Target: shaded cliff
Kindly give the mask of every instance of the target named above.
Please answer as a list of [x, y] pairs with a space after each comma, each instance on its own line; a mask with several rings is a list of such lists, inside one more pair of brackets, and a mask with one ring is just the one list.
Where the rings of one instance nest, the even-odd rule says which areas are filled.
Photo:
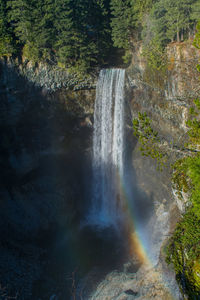
[[60, 300], [69, 295], [69, 290], [71, 271], [77, 267], [78, 248], [74, 246], [74, 251], [70, 250], [77, 242], [77, 227], [84, 209], [83, 202], [87, 204], [87, 194], [84, 181], [85, 174], [90, 174], [90, 162], [91, 124], [95, 91], [81, 90], [75, 92], [71, 90], [61, 89], [55, 92], [48, 93], [47, 89], [37, 87], [21, 75], [13, 65], [3, 63], [0, 67], [0, 91], [1, 97], [0, 128], [1, 136], [0, 151], [1, 155], [0, 164], [0, 192], [1, 196], [0, 211], [0, 281], [2, 287], [6, 287], [10, 296], [16, 296], [20, 299], [47, 299], [58, 292]]
[[34, 63], [30, 61], [23, 57], [21, 59], [19, 58], [15, 59], [11, 58], [1, 59], [1, 63], [6, 65], [13, 70], [18, 74], [23, 77], [31, 84], [37, 87], [47, 91], [54, 92], [59, 89], [65, 88], [66, 89], [78, 90], [87, 89], [94, 89], [95, 87], [96, 79], [97, 75], [95, 70], [92, 75], [79, 75], [75, 72], [71, 72], [66, 68], [61, 68], [54, 64], [40, 63]]

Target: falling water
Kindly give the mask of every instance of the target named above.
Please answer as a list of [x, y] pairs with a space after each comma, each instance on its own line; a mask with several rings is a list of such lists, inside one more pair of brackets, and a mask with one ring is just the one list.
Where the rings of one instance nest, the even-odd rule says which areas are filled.
[[91, 210], [89, 216], [89, 221], [99, 226], [103, 227], [117, 224], [120, 218], [121, 212], [121, 200], [119, 182], [119, 178], [123, 178], [123, 162], [124, 140], [124, 92], [125, 70], [119, 69], [105, 69], [100, 72], [97, 86], [95, 106], [94, 121], [93, 148], [93, 171], [92, 194], [92, 201]]

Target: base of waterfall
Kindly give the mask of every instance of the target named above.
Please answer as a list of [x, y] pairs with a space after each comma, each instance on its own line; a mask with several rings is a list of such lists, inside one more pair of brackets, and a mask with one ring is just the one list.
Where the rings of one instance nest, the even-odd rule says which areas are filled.
[[97, 287], [95, 291], [88, 299], [93, 300], [155, 300], [179, 300], [183, 299], [179, 291], [173, 272], [168, 270], [161, 264], [153, 268], [148, 265], [142, 265], [139, 270], [135, 273], [123, 272], [119, 272], [115, 271], [108, 274], [105, 278]]
[[95, 230], [100, 231], [106, 229], [110, 229], [108, 228], [115, 230], [116, 233], [119, 233], [123, 227], [123, 213], [122, 211], [120, 216], [120, 214], [114, 217], [113, 219], [110, 215], [106, 215], [105, 212], [99, 212], [98, 214], [90, 212], [89, 216], [88, 214], [84, 221], [82, 221], [81, 226], [82, 228], [88, 226], [95, 228]]

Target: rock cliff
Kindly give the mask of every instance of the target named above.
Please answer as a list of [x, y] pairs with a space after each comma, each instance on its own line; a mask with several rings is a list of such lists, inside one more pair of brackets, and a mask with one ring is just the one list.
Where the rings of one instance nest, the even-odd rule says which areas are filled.
[[[165, 245], [169, 236], [171, 235], [180, 216], [184, 209], [184, 203], [181, 203], [172, 189], [170, 167], [168, 166], [161, 172], [157, 170], [155, 161], [150, 158], [142, 156], [137, 141], [133, 141], [132, 130], [130, 129], [129, 141], [132, 141], [132, 164], [134, 171], [132, 174], [132, 185], [137, 194], [133, 199], [142, 211], [140, 218], [143, 219], [143, 233], [141, 233], [141, 238], [145, 233], [147, 242], [145, 255], [148, 259], [148, 264], [143, 266], [133, 275], [128, 272], [118, 273], [111, 273], [101, 283], [92, 296], [92, 299], [124, 300], [137, 299], [183, 299], [177, 286], [174, 273], [170, 267], [166, 265], [164, 257]], [[193, 100], [198, 97], [200, 89], [199, 86], [199, 73], [195, 70], [200, 58], [200, 52], [192, 46], [192, 41], [187, 42], [170, 44], [167, 49], [168, 63], [166, 70], [162, 71], [153, 70], [149, 68], [142, 54], [140, 44], [133, 55], [133, 60], [131, 65], [127, 70], [126, 90], [127, 116], [127, 127], [132, 128], [132, 119], [137, 118], [139, 112], [146, 112], [151, 119], [153, 128], [158, 132], [162, 143], [168, 153], [169, 161], [169, 165], [176, 159], [184, 154], [179, 150], [180, 146], [184, 144], [185, 134], [187, 129], [186, 124], [189, 108]]]
[[[0, 189], [1, 197], [0, 224], [1, 246], [0, 283], [8, 287], [12, 296], [17, 290], [21, 300], [38, 299], [42, 293], [47, 300], [56, 293], [61, 298], [68, 294], [70, 274], [66, 274], [66, 264], [69, 265], [70, 255], [64, 247], [51, 238], [60, 235], [60, 240], [67, 241], [68, 245], [75, 245], [79, 237], [77, 228], [88, 198], [84, 180], [90, 177], [90, 157], [92, 126], [96, 76], [81, 80], [63, 70], [43, 65], [36, 66], [26, 62], [1, 61], [0, 81], [1, 107], [0, 115], [1, 147], [0, 175], [1, 181]], [[92, 295], [92, 299], [122, 300], [141, 299], [181, 299], [173, 273], [164, 262], [164, 248], [167, 238], [171, 233], [185, 206], [174, 195], [171, 186], [169, 167], [162, 172], [157, 171], [155, 162], [150, 158], [142, 157], [137, 142], [132, 133], [132, 119], [137, 117], [138, 112], [146, 112], [151, 119], [153, 127], [158, 131], [168, 152], [171, 162], [182, 154], [177, 150], [184, 140], [189, 105], [199, 93], [199, 75], [195, 67], [200, 57], [199, 51], [194, 48], [190, 42], [170, 44], [167, 49], [169, 63], [165, 72], [150, 70], [142, 56], [140, 46], [135, 50], [132, 63], [126, 73], [126, 135], [128, 147], [128, 155], [132, 162], [129, 182], [136, 194], [128, 201], [134, 201], [139, 208], [148, 240], [147, 255], [150, 264], [144, 265], [134, 274], [127, 269], [122, 272], [115, 272], [107, 275]], [[76, 267], [72, 262], [70, 270]]]
[[59, 291], [60, 298], [69, 297], [69, 284], [70, 270], [73, 270], [74, 266], [69, 251], [70, 246], [77, 243], [76, 228], [83, 210], [82, 202], [87, 202], [86, 192], [83, 180], [87, 169], [87, 176], [90, 172], [88, 167], [90, 156], [91, 123], [95, 93], [94, 89], [77, 91], [62, 89], [55, 91], [47, 89], [53, 79], [43, 78], [48, 72], [44, 75], [40, 74], [42, 80], [46, 80], [45, 88], [42, 81], [39, 86], [29, 80], [13, 64], [2, 62], [0, 68], [0, 93], [1, 97], [0, 126], [1, 137], [0, 150], [1, 155], [0, 164], [0, 192], [1, 196], [0, 211], [0, 278], [1, 286], [7, 288], [8, 297], [17, 295], [17, 299], [50, 299], [51, 296]]

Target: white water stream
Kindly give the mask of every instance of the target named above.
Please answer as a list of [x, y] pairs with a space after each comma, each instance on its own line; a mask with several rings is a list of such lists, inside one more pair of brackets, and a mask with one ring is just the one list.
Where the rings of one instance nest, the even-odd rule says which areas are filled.
[[121, 210], [120, 182], [123, 177], [124, 132], [124, 92], [125, 70], [121, 69], [103, 69], [100, 73], [97, 85], [94, 119], [93, 148], [93, 170], [92, 191], [92, 203], [88, 219], [89, 223], [104, 227], [112, 225], [116, 226], [120, 218]]

